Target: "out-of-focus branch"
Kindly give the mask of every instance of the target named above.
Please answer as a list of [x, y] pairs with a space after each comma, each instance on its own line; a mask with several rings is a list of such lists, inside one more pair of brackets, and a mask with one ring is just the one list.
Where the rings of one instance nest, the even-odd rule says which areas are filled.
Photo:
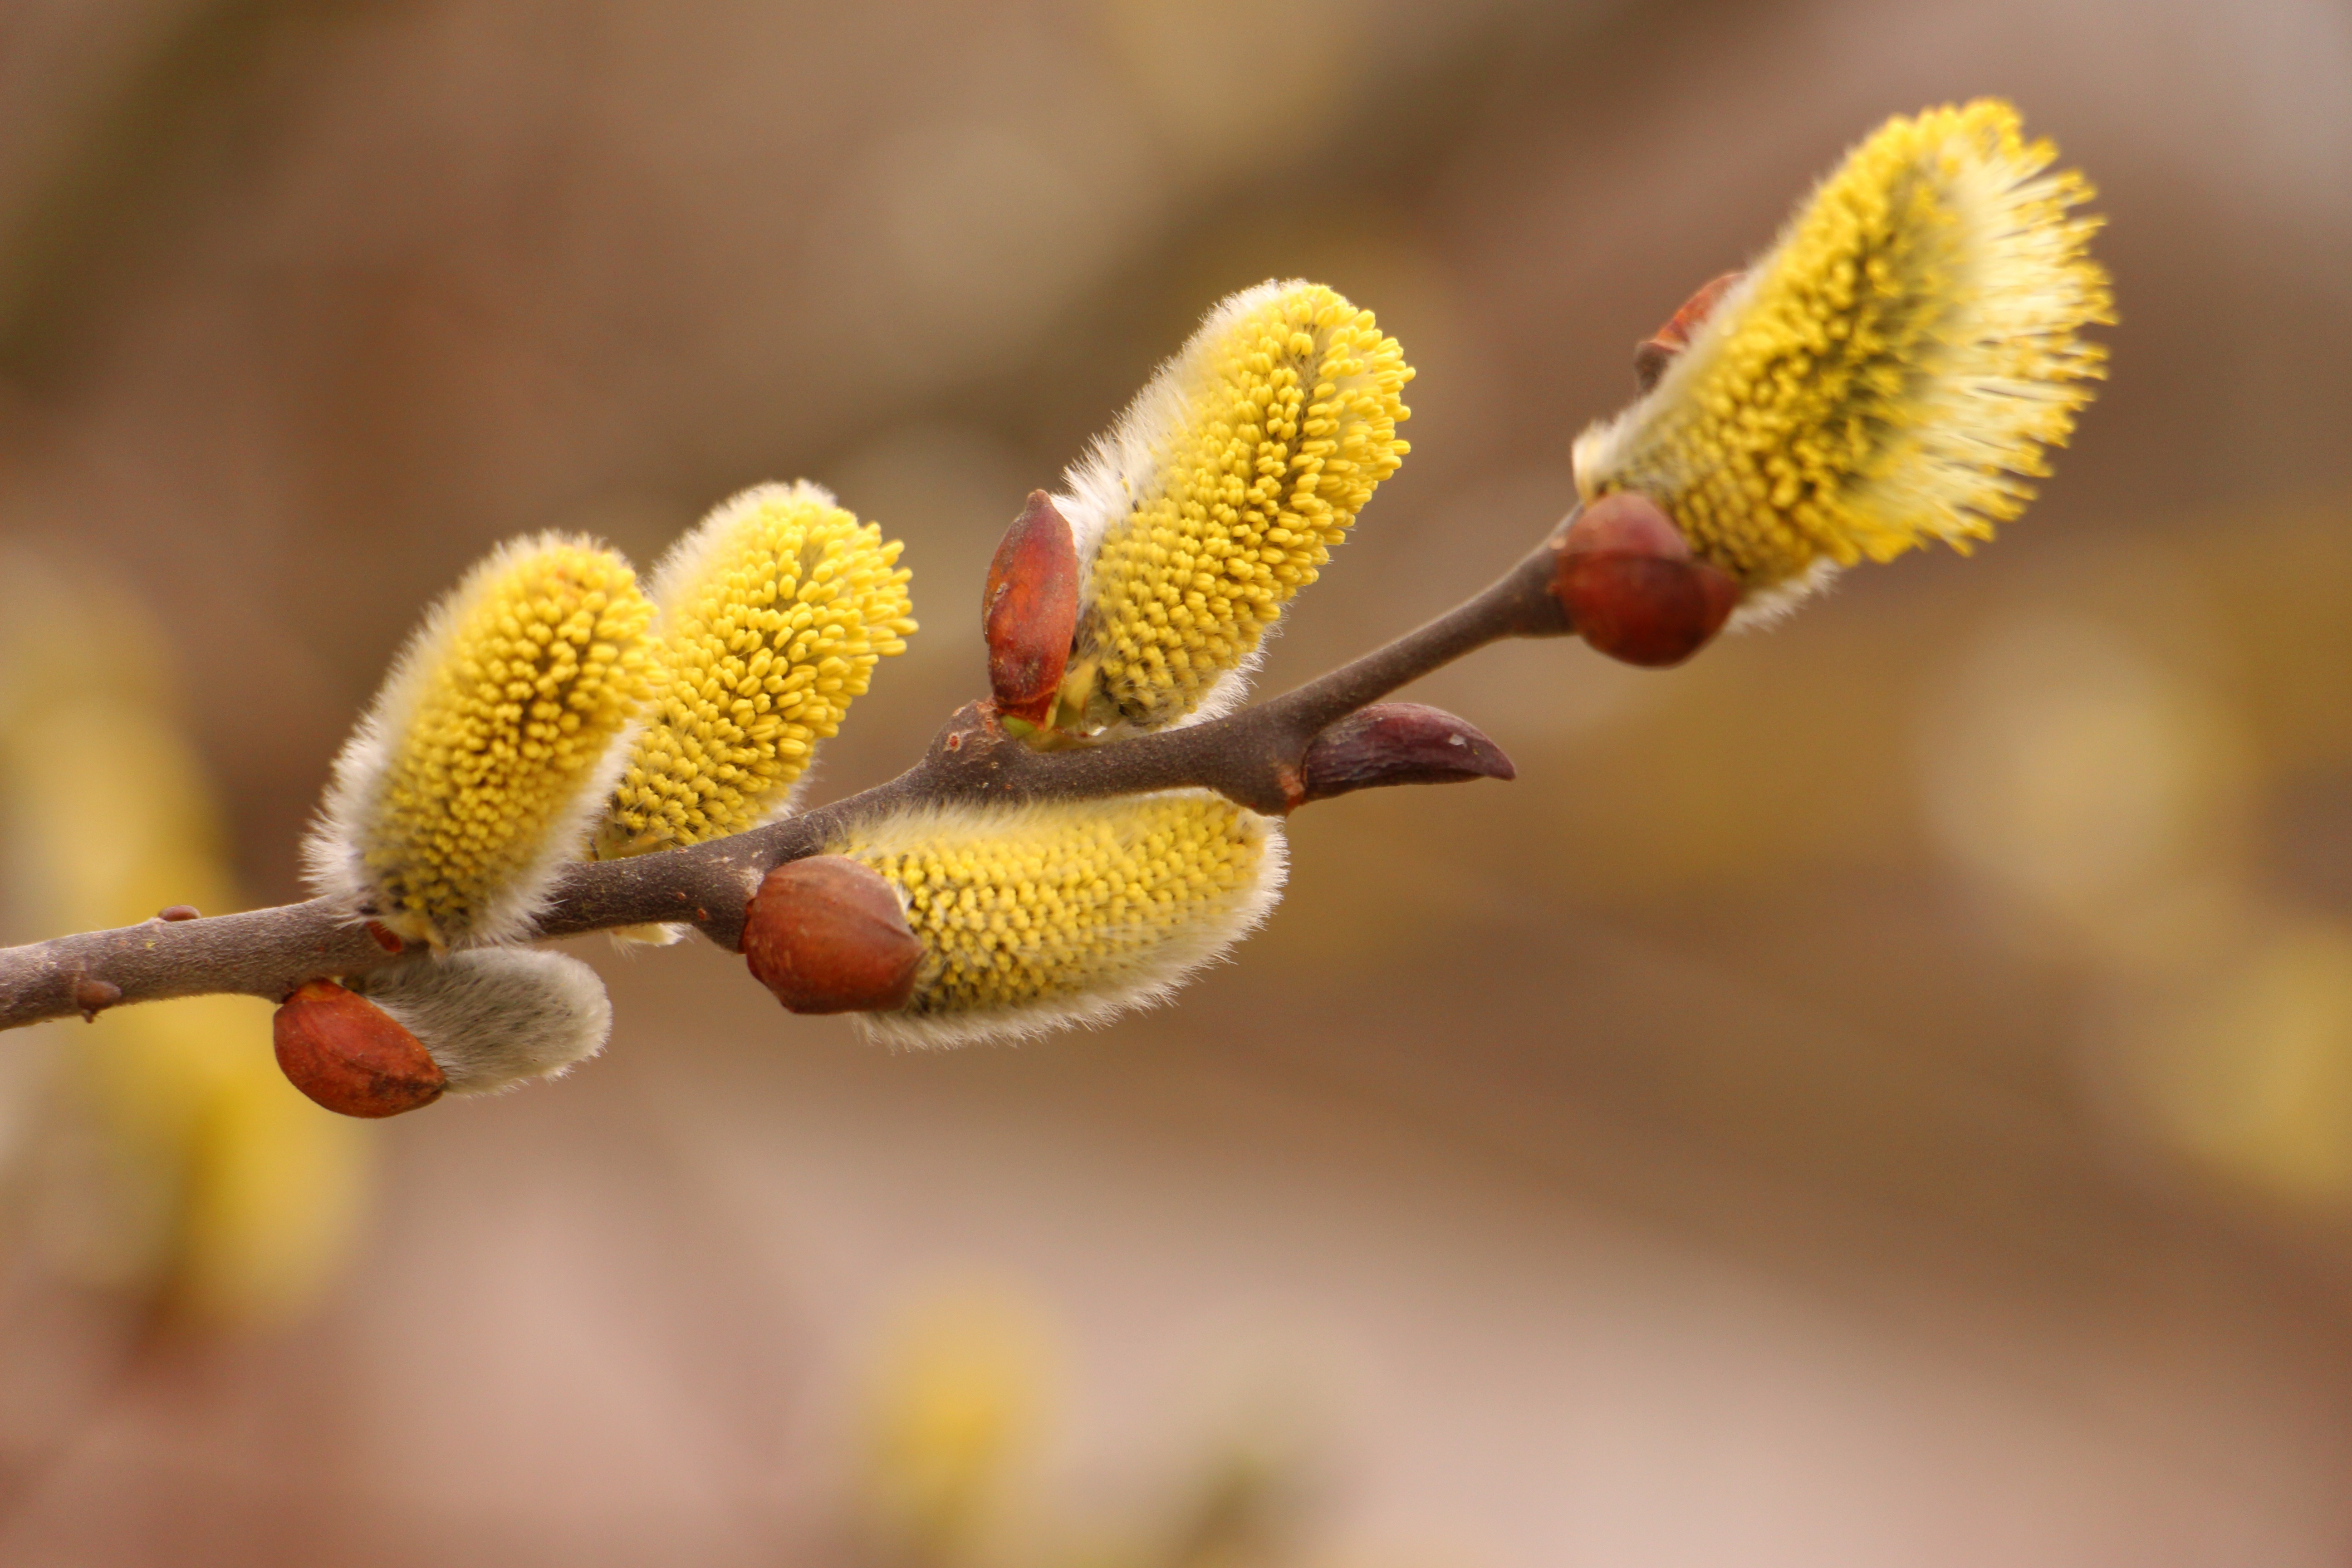
[[268, 83], [276, 48], [290, 29], [350, 10], [350, 0], [192, 0], [161, 8], [143, 27], [151, 34], [62, 157], [18, 211], [0, 216], [0, 377], [30, 383], [55, 372], [139, 257], [153, 251], [158, 237], [145, 231], [165, 219], [182, 185], [214, 174], [225, 143], [250, 116]]
[[[654, 922], [687, 922], [726, 950], [740, 948], [747, 902], [774, 867], [820, 852], [850, 823], [933, 802], [1075, 800], [1202, 787], [1272, 816], [1354, 787], [1446, 777], [1509, 776], [1508, 763], [1466, 724], [1442, 734], [1466, 760], [1456, 767], [1401, 765], [1388, 773], [1349, 768], [1346, 779], [1318, 779], [1313, 750], [1319, 735], [1402, 686], [1496, 639], [1567, 635], [1575, 628], [1554, 589], [1562, 534], [1555, 534], [1481, 594], [1414, 631], [1281, 696], [1213, 721], [1087, 747], [1039, 751], [1006, 731], [984, 700], [958, 710], [909, 772], [864, 793], [751, 831], [682, 848], [569, 868], [534, 926], [541, 939]], [[0, 950], [0, 1028], [15, 1027], [130, 1003], [223, 992], [281, 1000], [305, 981], [362, 973], [409, 959], [397, 943], [331, 900], [318, 900], [217, 917], [168, 919]]]

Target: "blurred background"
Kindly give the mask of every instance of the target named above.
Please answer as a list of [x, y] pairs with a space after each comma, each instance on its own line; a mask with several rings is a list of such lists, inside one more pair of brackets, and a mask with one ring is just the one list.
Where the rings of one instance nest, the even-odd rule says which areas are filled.
[[1286, 687], [1453, 603], [1537, 539], [1570, 500], [1570, 438], [1631, 395], [1631, 349], [1701, 281], [1752, 255], [1809, 183], [1889, 112], [2003, 94], [2099, 184], [2119, 302], [2113, 377], [2037, 507], [1990, 549], [1860, 572], [1790, 624], [1658, 675], [1553, 645], [1493, 649], [1412, 691], [1482, 723], [1518, 761], [1517, 784], [1357, 795], [1297, 818], [1290, 895], [1266, 931], [1168, 1011], [1016, 1049], [889, 1056], [833, 1020], [791, 1018], [707, 945], [597, 963], [621, 1015], [608, 1054], [562, 1083], [366, 1127], [316, 1112], [273, 1075], [263, 1003], [184, 1002], [0, 1039], [0, 1563], [37, 1564], [1692, 1565], [2301, 1565], [2352, 1561], [2352, 16], [2338, 0], [1115, 0], [821, 5], [730, 0], [5, 0], [0, 8], [0, 908], [6, 938], [297, 898], [296, 842], [335, 748], [420, 608], [496, 540], [548, 526], [597, 531], [646, 564], [708, 505], [755, 480], [813, 477], [908, 543], [921, 632], [826, 751], [817, 798], [888, 777], [982, 681], [978, 584], [998, 534], [1227, 289], [1304, 274], [1374, 308], [1416, 364], [1411, 457], [1274, 647], [1264, 684]]

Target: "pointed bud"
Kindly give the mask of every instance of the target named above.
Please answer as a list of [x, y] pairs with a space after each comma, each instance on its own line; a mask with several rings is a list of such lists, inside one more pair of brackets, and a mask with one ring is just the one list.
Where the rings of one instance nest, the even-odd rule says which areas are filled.
[[1470, 723], [1438, 709], [1411, 703], [1382, 703], [1362, 709], [1321, 731], [1308, 746], [1301, 763], [1299, 804], [1333, 797], [1360, 789], [1399, 784], [1463, 782], [1477, 778], [1513, 779], [1517, 770], [1499, 747]]
[[1689, 346], [1690, 340], [1728, 290], [1745, 275], [1736, 269], [1715, 278], [1696, 290], [1654, 336], [1636, 346], [1634, 363], [1638, 389], [1644, 395], [1653, 390], [1673, 359]]
[[332, 982], [318, 980], [300, 985], [276, 1012], [273, 1026], [277, 1060], [289, 1080], [313, 1101], [332, 1111], [353, 1117], [383, 1118], [421, 1108], [440, 1097], [446, 1086], [445, 1074], [415, 1036], [374, 1004]]
[[1718, 633], [1738, 602], [1740, 589], [1730, 576], [1711, 565], [1693, 560], [1687, 542], [1653, 501], [1635, 492], [1619, 491], [1601, 497], [1584, 510], [1553, 545], [1557, 555], [1551, 592], [1568, 612], [1578, 633], [1595, 649], [1629, 664], [1656, 668], [1678, 664]]
[[772, 870], [750, 904], [742, 944], [751, 973], [793, 1013], [816, 1014], [890, 1010], [906, 1004], [924, 954], [892, 887], [880, 874], [854, 859], [830, 854], [789, 862]]
[[1003, 539], [989, 569], [983, 598], [983, 628], [988, 648], [992, 690], [999, 713], [1043, 725], [1049, 717], [1070, 656], [1078, 614], [1078, 564], [1072, 531], [1045, 491], [1034, 489]]
[[123, 994], [121, 988], [114, 983], [84, 975], [76, 978], [72, 989], [74, 1003], [86, 1022], [94, 1020], [98, 1013], [121, 1003]]

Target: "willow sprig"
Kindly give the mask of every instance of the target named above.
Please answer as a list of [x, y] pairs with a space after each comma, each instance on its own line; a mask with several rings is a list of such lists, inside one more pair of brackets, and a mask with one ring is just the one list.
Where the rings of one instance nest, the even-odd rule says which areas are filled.
[[855, 1014], [880, 1039], [919, 1046], [1018, 1037], [1156, 1001], [1265, 920], [1286, 871], [1281, 818], [1302, 805], [1368, 787], [1515, 776], [1508, 758], [1463, 719], [1383, 697], [1495, 639], [1572, 635], [1637, 665], [1677, 664], [1732, 621], [1781, 609], [1830, 572], [1942, 539], [1963, 550], [2021, 510], [2105, 367], [2084, 328], [2113, 319], [2105, 275], [2087, 256], [2089, 186], [1990, 100], [1891, 121], [1847, 155], [1753, 268], [1706, 286], [1640, 350], [1638, 399], [1574, 443], [1578, 501], [1557, 528], [1484, 592], [1420, 628], [1273, 700], [1237, 707], [1265, 638], [1402, 460], [1408, 361], [1371, 315], [1321, 284], [1272, 281], [1223, 300], [1053, 494], [1034, 491], [1000, 546], [982, 596], [990, 695], [957, 711], [915, 765], [889, 783], [804, 812], [793, 800], [812, 752], [914, 626], [898, 547], [813, 486], [760, 486], [722, 505], [669, 554], [647, 598], [618, 556], [583, 541], [547, 538], [499, 551], [429, 616], [339, 763], [310, 856], [320, 898], [273, 910], [157, 921], [0, 951], [0, 1027], [140, 1001], [228, 990], [278, 999], [279, 1060], [320, 1104], [373, 1116], [562, 1070], [603, 1046], [610, 1008], [586, 966], [519, 944], [591, 931], [694, 930], [730, 951], [793, 1012]]

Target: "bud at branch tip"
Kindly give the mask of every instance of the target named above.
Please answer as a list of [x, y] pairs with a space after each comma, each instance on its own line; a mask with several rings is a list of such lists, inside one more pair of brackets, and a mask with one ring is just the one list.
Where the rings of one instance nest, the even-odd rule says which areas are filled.
[[1308, 745], [1300, 765], [1296, 805], [1329, 798], [1364, 788], [1402, 784], [1465, 782], [1478, 778], [1514, 779], [1517, 770], [1503, 751], [1475, 726], [1445, 711], [1418, 703], [1382, 703], [1364, 708], [1328, 727]]

